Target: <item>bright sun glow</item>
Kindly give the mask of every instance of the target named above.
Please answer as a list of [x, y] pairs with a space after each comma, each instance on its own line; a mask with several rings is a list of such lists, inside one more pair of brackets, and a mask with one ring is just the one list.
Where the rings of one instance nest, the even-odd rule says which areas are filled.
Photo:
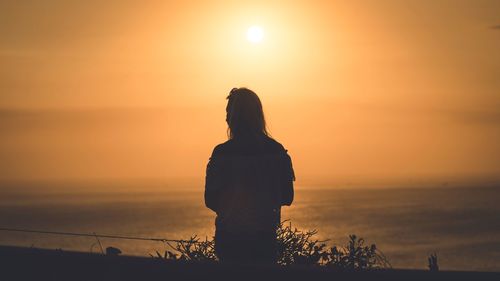
[[259, 26], [252, 26], [248, 28], [247, 33], [247, 40], [253, 43], [258, 43], [262, 41], [264, 37], [264, 33], [262, 28]]

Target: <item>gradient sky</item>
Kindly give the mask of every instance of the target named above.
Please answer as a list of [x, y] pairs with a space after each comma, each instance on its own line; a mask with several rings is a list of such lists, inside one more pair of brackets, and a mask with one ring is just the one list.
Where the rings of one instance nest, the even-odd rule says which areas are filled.
[[[225, 140], [225, 97], [232, 87], [246, 86], [257, 92], [262, 100], [272, 135], [285, 145], [293, 159], [299, 184], [338, 184], [397, 180], [408, 182], [430, 179], [446, 182], [453, 178], [498, 179], [500, 174], [500, 42], [500, 1], [439, 0], [315, 1], [35, 1], [0, 1], [0, 180], [161, 178], [203, 180], [205, 166], [213, 146]], [[251, 44], [245, 39], [246, 28], [255, 24], [262, 26], [266, 35], [260, 44]]]

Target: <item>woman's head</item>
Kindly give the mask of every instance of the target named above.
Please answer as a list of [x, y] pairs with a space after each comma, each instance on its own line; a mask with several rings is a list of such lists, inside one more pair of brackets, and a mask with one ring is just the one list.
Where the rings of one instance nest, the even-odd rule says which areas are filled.
[[229, 138], [251, 137], [269, 136], [266, 127], [262, 104], [256, 93], [246, 88], [233, 88], [227, 98], [228, 102], [226, 109], [226, 120], [228, 124], [228, 134]]

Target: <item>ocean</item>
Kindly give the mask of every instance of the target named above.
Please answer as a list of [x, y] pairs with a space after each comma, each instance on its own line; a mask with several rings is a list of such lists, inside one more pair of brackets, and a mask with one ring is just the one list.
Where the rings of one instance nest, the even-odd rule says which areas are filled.
[[[318, 188], [302, 186], [296, 188], [295, 200], [291, 206], [282, 208], [282, 220], [289, 220], [297, 229], [318, 231], [317, 239], [328, 240], [328, 245], [344, 245], [351, 233], [363, 238], [369, 244], [374, 243], [387, 256], [393, 267], [423, 269], [427, 268], [427, 257], [435, 252], [438, 256], [440, 268], [448, 270], [467, 270], [500, 271], [500, 187], [382, 188]], [[60, 231], [177, 239], [185, 239], [195, 235], [203, 239], [213, 236], [215, 214], [205, 207], [202, 188], [179, 188], [158, 184], [153, 187], [148, 183], [135, 186], [126, 186], [118, 184], [59, 184], [55, 185], [43, 184], [2, 184], [0, 191], [0, 228], [21, 228], [54, 231]], [[87, 237], [58, 236], [46, 234], [18, 233], [0, 231], [0, 244], [57, 249], [100, 252], [95, 238]], [[170, 248], [161, 242], [121, 240], [100, 238], [103, 247], [112, 246], [120, 248], [124, 254], [148, 256], [156, 251], [162, 252]]]

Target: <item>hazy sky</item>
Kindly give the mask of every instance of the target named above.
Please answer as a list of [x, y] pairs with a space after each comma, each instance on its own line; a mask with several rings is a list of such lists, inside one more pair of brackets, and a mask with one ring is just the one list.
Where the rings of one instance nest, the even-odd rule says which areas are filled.
[[[214, 145], [225, 140], [225, 98], [231, 87], [248, 86], [261, 96], [272, 135], [286, 146], [293, 159], [299, 183], [340, 183], [382, 180], [414, 180], [431, 178], [446, 182], [452, 177], [491, 178], [500, 174], [500, 35], [500, 0], [458, 0], [296, 1], [34, 1], [7, 1], [0, 3], [0, 179], [11, 179], [182, 178], [203, 179], [205, 166]], [[264, 40], [257, 45], [245, 39], [247, 27], [260, 24], [264, 31]]]

